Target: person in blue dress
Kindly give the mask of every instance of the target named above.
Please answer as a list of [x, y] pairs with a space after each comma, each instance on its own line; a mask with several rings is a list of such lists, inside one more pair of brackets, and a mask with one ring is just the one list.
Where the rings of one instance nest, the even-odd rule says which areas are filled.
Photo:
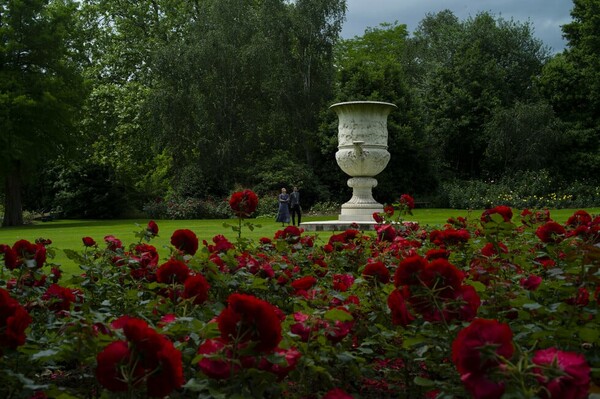
[[279, 207], [277, 215], [276, 222], [281, 222], [282, 226], [290, 223], [290, 212], [289, 208], [290, 198], [289, 194], [287, 194], [286, 188], [281, 188], [281, 192], [278, 196]]

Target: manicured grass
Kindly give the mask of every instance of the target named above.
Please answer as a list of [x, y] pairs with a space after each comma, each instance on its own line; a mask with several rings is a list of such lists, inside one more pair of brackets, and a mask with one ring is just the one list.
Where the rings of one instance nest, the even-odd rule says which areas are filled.
[[[135, 232], [142, 230], [148, 224], [148, 219], [140, 220], [59, 220], [18, 227], [8, 227], [0, 228], [0, 244], [6, 244], [11, 245], [19, 239], [25, 239], [33, 242], [38, 238], [52, 239], [52, 247], [57, 249], [54, 262], [62, 265], [65, 273], [79, 273], [78, 267], [65, 256], [61, 249], [70, 249], [79, 250], [83, 248], [81, 237], [90, 236], [100, 245], [104, 245], [103, 240], [104, 236], [111, 234], [122, 240], [124, 246], [136, 242]], [[231, 228], [222, 226], [224, 222], [237, 226], [237, 219], [228, 220], [156, 220], [160, 230], [159, 236], [151, 242], [163, 257], [169, 252], [164, 248], [170, 245], [170, 238], [173, 232], [178, 229], [189, 229], [195, 232], [200, 241], [206, 240], [210, 243], [214, 236], [220, 234], [235, 242], [237, 235]], [[424, 226], [442, 226], [449, 217], [463, 216], [473, 220], [479, 219], [483, 210], [425, 209], [415, 209], [412, 216], [407, 216], [405, 220], [417, 221]], [[260, 226], [251, 231], [243, 226], [242, 237], [257, 240], [262, 237], [272, 238], [276, 231], [282, 228], [281, 224], [275, 222], [270, 218], [257, 218], [249, 221]], [[574, 209], [551, 210], [552, 219], [562, 223], [574, 213]], [[317, 244], [324, 244], [333, 232], [317, 232]], [[330, 220], [336, 219], [337, 216], [303, 217], [303, 221]], [[585, 209], [592, 214], [600, 214], [600, 208]], [[514, 211], [516, 218], [518, 218], [518, 211]]]

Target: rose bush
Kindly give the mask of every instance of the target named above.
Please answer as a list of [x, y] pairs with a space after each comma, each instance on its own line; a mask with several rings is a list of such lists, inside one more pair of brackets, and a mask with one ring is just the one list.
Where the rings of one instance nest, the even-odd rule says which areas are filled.
[[221, 235], [200, 243], [194, 232], [184, 229], [173, 232], [169, 252], [161, 257], [151, 241], [160, 231], [155, 221], [142, 228], [133, 244], [111, 235], [101, 238], [83, 236], [81, 250], [64, 249], [68, 256], [80, 265], [81, 273], [65, 278], [52, 260], [55, 249], [49, 239], [0, 244], [0, 396], [20, 398], [197, 397], [372, 398], [440, 398], [463, 397], [488, 398], [586, 398], [600, 383], [600, 331], [598, 310], [600, 299], [600, 217], [578, 210], [564, 225], [552, 221], [550, 211], [526, 210], [520, 213], [503, 205], [475, 215], [450, 219], [444, 227], [431, 228], [400, 220], [410, 209], [411, 201], [403, 195], [396, 210], [386, 208], [374, 233], [350, 229], [333, 235], [325, 241], [292, 225], [254, 243], [240, 236], [233, 242]]

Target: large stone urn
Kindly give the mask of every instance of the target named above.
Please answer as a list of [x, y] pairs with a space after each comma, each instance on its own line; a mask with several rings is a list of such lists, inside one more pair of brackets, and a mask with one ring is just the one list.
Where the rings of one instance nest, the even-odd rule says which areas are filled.
[[343, 221], [370, 222], [374, 220], [372, 215], [376, 212], [383, 212], [383, 205], [374, 200], [372, 193], [372, 189], [377, 186], [377, 181], [374, 177], [384, 170], [390, 159], [390, 155], [387, 149], [388, 134], [387, 127], [387, 118], [390, 112], [397, 107], [390, 103], [371, 101], [355, 101], [334, 104], [330, 108], [337, 113], [339, 121], [338, 128], [338, 150], [335, 155], [337, 163], [342, 170], [351, 177], [346, 184], [353, 189], [352, 199], [343, 204], [339, 220]]

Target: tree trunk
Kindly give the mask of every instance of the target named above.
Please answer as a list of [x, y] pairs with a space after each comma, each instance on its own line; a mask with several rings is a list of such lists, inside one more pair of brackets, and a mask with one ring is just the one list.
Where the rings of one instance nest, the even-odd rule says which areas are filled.
[[18, 226], [23, 225], [22, 201], [21, 192], [22, 187], [20, 162], [16, 161], [13, 165], [12, 171], [5, 177], [5, 190], [4, 213], [3, 226]]

